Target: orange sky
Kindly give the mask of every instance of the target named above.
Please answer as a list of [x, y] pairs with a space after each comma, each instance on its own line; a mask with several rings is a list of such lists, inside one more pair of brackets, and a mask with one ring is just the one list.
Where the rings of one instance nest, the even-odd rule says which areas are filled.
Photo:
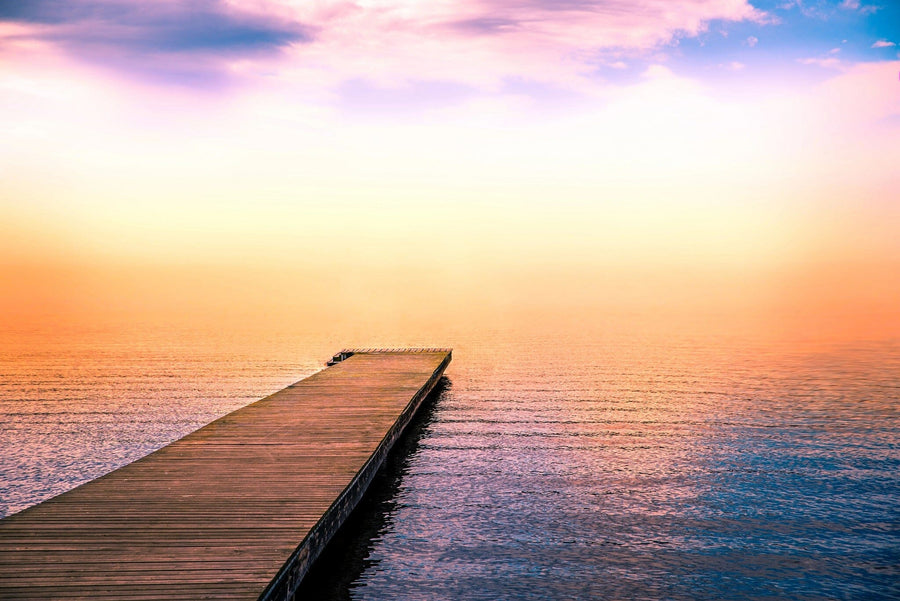
[[[125, 66], [55, 44], [30, 26], [0, 14], [0, 328], [132, 321], [222, 324], [413, 324], [423, 330], [443, 322], [589, 328], [697, 327], [759, 335], [853, 339], [900, 336], [900, 62], [888, 40], [864, 40], [868, 52], [894, 52], [879, 59], [802, 58], [791, 60], [798, 78], [752, 54], [778, 29], [772, 15], [744, 3], [681, 3], [677, 27], [642, 14], [627, 37], [611, 40], [631, 53], [607, 63], [621, 78], [589, 76], [580, 50], [606, 28], [536, 12], [541, 28], [500, 42], [455, 33], [421, 40], [409, 29], [393, 38], [376, 29], [405, 26], [447, 15], [404, 12], [407, 25], [360, 12], [346, 26], [377, 26], [369, 47], [371, 80], [360, 79], [359, 51], [334, 32], [280, 53], [229, 58], [190, 55], [222, 85], [173, 83], [158, 55], [124, 54]], [[734, 43], [741, 60], [699, 68], [683, 47], [710, 42], [716, 26], [757, 28]], [[415, 47], [440, 68], [440, 81], [425, 80]], [[276, 40], [287, 8], [264, 14]], [[327, 14], [301, 14], [304, 19], [331, 19]]]

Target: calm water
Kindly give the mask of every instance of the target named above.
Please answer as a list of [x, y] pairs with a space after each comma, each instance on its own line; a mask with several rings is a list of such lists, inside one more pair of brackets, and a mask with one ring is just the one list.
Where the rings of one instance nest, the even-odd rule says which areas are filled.
[[[900, 343], [884, 343], [801, 351], [784, 347], [697, 339], [488, 334], [470, 337], [456, 332], [452, 340], [402, 340], [411, 343], [452, 344], [456, 351], [444, 385], [351, 524], [312, 578], [305, 592], [312, 598], [382, 599], [895, 599], [900, 596]], [[11, 513], [135, 459], [222, 414], [315, 371], [334, 349], [366, 342], [349, 336], [238, 337], [107, 332], [8, 335], [0, 353], [0, 512]]]

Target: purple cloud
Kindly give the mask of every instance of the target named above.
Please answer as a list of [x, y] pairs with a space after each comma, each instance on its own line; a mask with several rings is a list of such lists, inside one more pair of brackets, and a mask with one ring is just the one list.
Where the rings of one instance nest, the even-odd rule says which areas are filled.
[[448, 26], [461, 32], [472, 34], [494, 34], [506, 32], [517, 29], [520, 25], [519, 21], [509, 18], [505, 18], [489, 17], [485, 16], [449, 22]]
[[286, 46], [312, 41], [311, 29], [295, 21], [271, 15], [239, 11], [218, 0], [193, 0], [186, 2], [128, 2], [120, 0], [29, 0], [25, 2], [0, 2], [0, 23], [12, 23], [23, 26], [13, 39], [29, 39], [51, 44], [78, 58], [118, 69], [162, 78], [174, 83], [211, 84], [225, 79], [226, 61], [275, 53]]
[[422, 110], [451, 105], [472, 95], [476, 92], [471, 88], [457, 83], [445, 81], [428, 80], [407, 82], [402, 86], [394, 88], [380, 87], [364, 79], [352, 79], [341, 84], [337, 90], [341, 107], [353, 112], [374, 114], [393, 113], [414, 114]]
[[[577, 88], [593, 77], [596, 62], [608, 63], [625, 55], [647, 55], [682, 37], [701, 34], [711, 21], [766, 22], [769, 16], [745, 0], [460, 0], [452, 2], [326, 0], [291, 3], [261, 0], [243, 3], [226, 0], [41, 0], [0, 1], [0, 55], [48, 52], [115, 69], [116, 75], [201, 87], [215, 87], [238, 79], [236, 74], [272, 73], [296, 86], [338, 89], [348, 81], [347, 96], [350, 100], [380, 97], [377, 91], [422, 87], [421, 82], [450, 82], [468, 88], [501, 92], [508, 81], [530, 81], [561, 88]], [[373, 89], [365, 91], [353, 87], [360, 81], [369, 81]]]

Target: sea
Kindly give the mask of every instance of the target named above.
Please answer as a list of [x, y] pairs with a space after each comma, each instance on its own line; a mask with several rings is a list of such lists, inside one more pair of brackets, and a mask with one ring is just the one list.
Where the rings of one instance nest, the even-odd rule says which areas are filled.
[[685, 333], [664, 336], [646, 332], [512, 328], [474, 331], [446, 329], [437, 335], [379, 332], [374, 340], [361, 331], [240, 331], [122, 327], [101, 329], [63, 327], [0, 331], [0, 515], [9, 515], [125, 465], [223, 415], [322, 369], [324, 361], [343, 346], [453, 346], [453, 363], [356, 512], [308, 576], [302, 598], [371, 600], [632, 599], [900, 599], [900, 340], [884, 340], [805, 344]]

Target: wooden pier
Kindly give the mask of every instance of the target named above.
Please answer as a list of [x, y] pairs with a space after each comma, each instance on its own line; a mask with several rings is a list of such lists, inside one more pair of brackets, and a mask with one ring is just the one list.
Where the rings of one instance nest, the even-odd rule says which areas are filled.
[[234, 412], [137, 461], [47, 501], [0, 520], [0, 599], [202, 599], [289, 600], [309, 567], [358, 502], [392, 446], [452, 359], [450, 349], [345, 349], [329, 361], [329, 367], [274, 394]]

